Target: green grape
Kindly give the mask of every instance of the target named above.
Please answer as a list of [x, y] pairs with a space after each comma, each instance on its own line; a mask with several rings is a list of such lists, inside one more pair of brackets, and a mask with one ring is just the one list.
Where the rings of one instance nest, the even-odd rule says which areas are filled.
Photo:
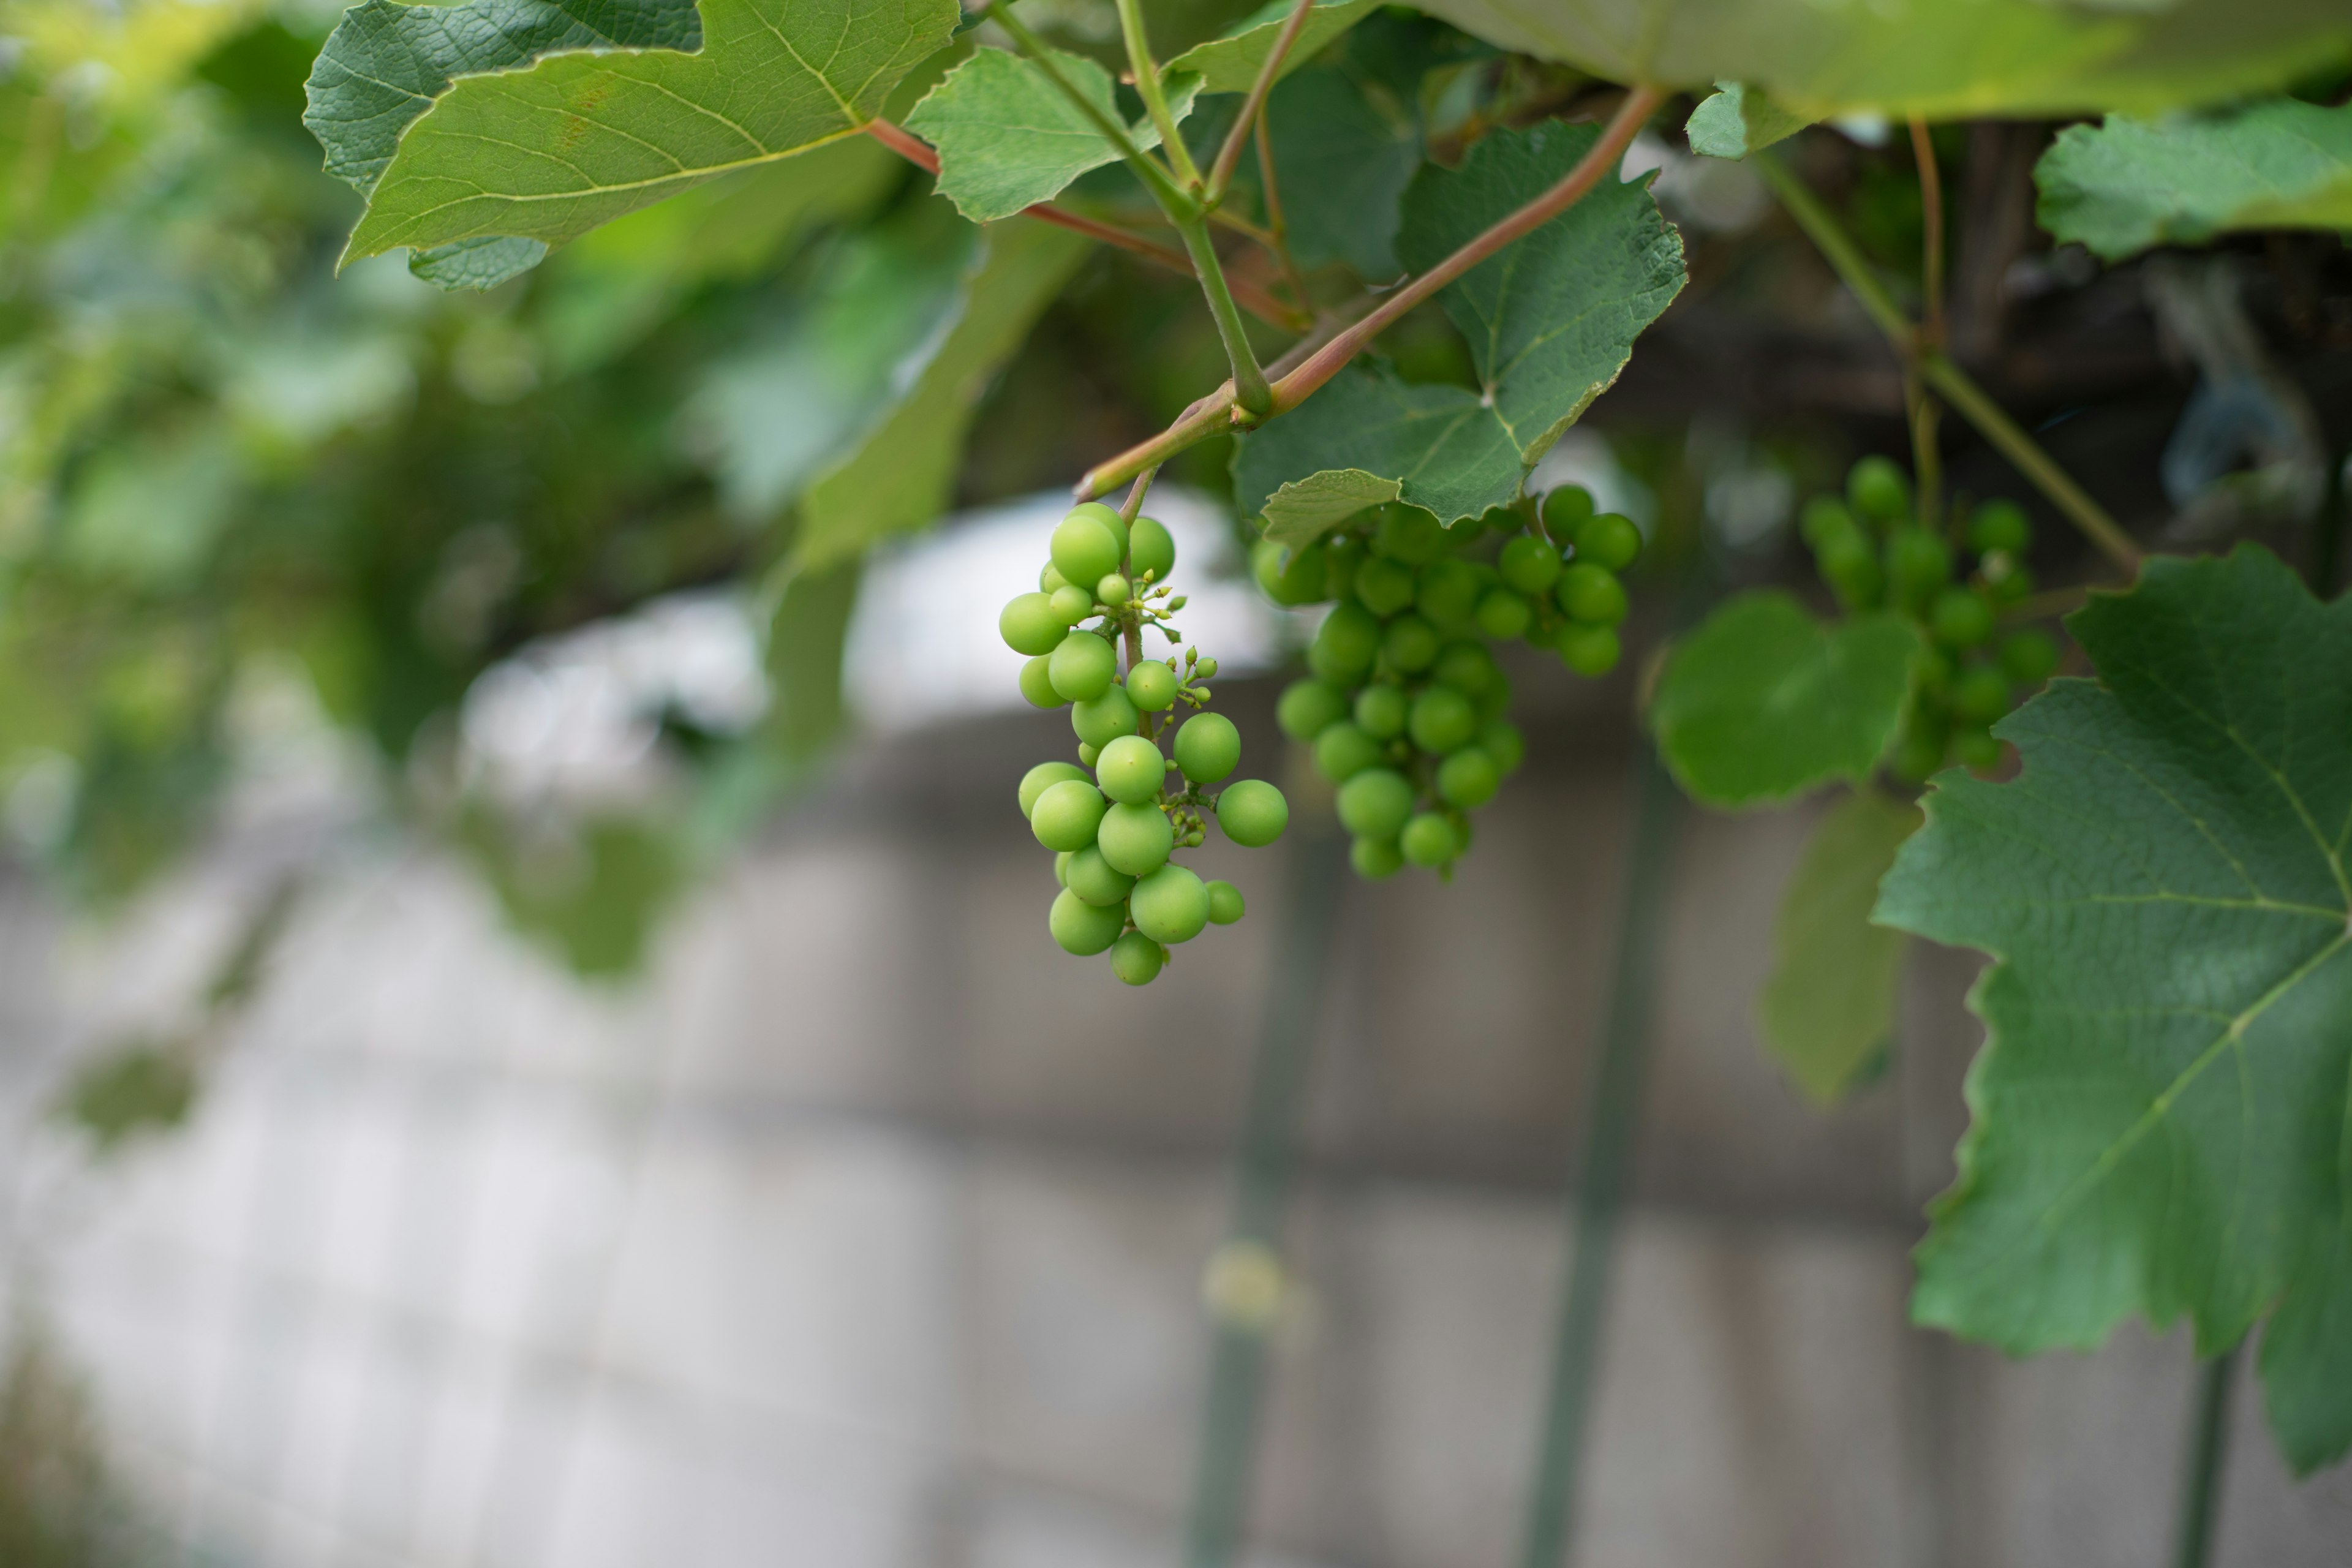
[[1376, 556], [1364, 562], [1354, 576], [1352, 591], [1357, 600], [1374, 615], [1383, 617], [1394, 615], [1412, 603], [1417, 584], [1412, 569], [1392, 559]]
[[1311, 743], [1325, 729], [1348, 714], [1349, 707], [1347, 698], [1337, 687], [1318, 679], [1305, 679], [1294, 682], [1284, 690], [1277, 703], [1276, 717], [1278, 726], [1291, 740]]
[[1245, 912], [1245, 904], [1240, 890], [1230, 881], [1219, 879], [1207, 882], [1210, 922], [1218, 925], [1230, 925], [1241, 920]]
[[1456, 631], [1468, 629], [1482, 589], [1478, 573], [1470, 563], [1455, 559], [1442, 559], [1424, 568], [1419, 574], [1414, 597], [1415, 607], [1423, 617], [1441, 628]]
[[1251, 560], [1253, 575], [1265, 594], [1277, 604], [1293, 606], [1317, 602], [1327, 596], [1326, 557], [1323, 552], [1310, 548], [1291, 552], [1271, 540], [1260, 539], [1252, 548]]
[[1327, 585], [1329, 591], [1327, 597], [1346, 598], [1351, 595], [1357, 573], [1367, 558], [1367, 546], [1362, 539], [1349, 535], [1329, 537], [1325, 543]]
[[1449, 542], [1435, 515], [1420, 508], [1402, 503], [1390, 503], [1380, 508], [1371, 547], [1381, 554], [1412, 566], [1424, 565], [1443, 553]]
[[1067, 581], [1050, 562], [1041, 569], [1039, 579], [1040, 591], [1049, 595], [1068, 584]]
[[1909, 514], [1911, 500], [1909, 479], [1900, 466], [1884, 456], [1873, 455], [1860, 459], [1850, 471], [1847, 481], [1847, 494], [1855, 512], [1887, 524], [1898, 521]]
[[1164, 584], [1171, 575], [1176, 557], [1175, 544], [1171, 534], [1164, 525], [1150, 517], [1143, 516], [1137, 519], [1131, 526], [1129, 542], [1129, 567], [1134, 577], [1140, 579], [1149, 574], [1155, 584]]
[[1573, 537], [1577, 558], [1612, 573], [1620, 573], [1638, 556], [1643, 543], [1638, 527], [1627, 517], [1613, 512], [1597, 514], [1580, 524]]
[[1062, 706], [1066, 701], [1053, 687], [1049, 674], [1050, 656], [1042, 655], [1029, 658], [1023, 666], [1019, 678], [1019, 686], [1024, 699], [1034, 706], [1043, 709], [1051, 709]]
[[1021, 594], [1006, 603], [1000, 616], [1000, 633], [1005, 643], [1016, 652], [1028, 656], [1049, 655], [1066, 634], [1066, 624], [1058, 619], [1045, 593]]
[[1337, 785], [1381, 762], [1382, 753], [1380, 742], [1350, 721], [1341, 720], [1326, 726], [1313, 742], [1313, 757], [1318, 771]]
[[1089, 631], [1070, 631], [1049, 656], [1048, 677], [1055, 691], [1066, 700], [1081, 703], [1099, 697], [1112, 687], [1117, 672], [1117, 654], [1110, 641]]
[[1181, 943], [1199, 934], [1208, 922], [1211, 902], [1206, 887], [1195, 872], [1182, 866], [1167, 863], [1137, 882], [1128, 905], [1137, 930], [1157, 942], [1172, 944]]
[[1222, 714], [1201, 711], [1186, 721], [1177, 731], [1173, 747], [1174, 757], [1186, 778], [1197, 784], [1213, 783], [1228, 776], [1238, 764], [1242, 742], [1237, 728]]
[[1156, 978], [1166, 961], [1166, 949], [1138, 931], [1130, 931], [1120, 936], [1109, 950], [1111, 964], [1115, 976], [1124, 984], [1133, 986], [1146, 985]]
[[1173, 829], [1168, 816], [1157, 805], [1123, 804], [1113, 805], [1104, 813], [1094, 840], [1105, 861], [1115, 870], [1135, 877], [1146, 876], [1165, 863], [1173, 847]]
[[1922, 783], [1941, 766], [1948, 751], [1948, 729], [1941, 716], [1932, 709], [1916, 704], [1906, 715], [1903, 732], [1889, 760], [1890, 770], [1900, 779], [1913, 784]]
[[[1121, 560], [1126, 556], [1129, 542], [1129, 525], [1117, 509], [1100, 501], [1080, 503], [1066, 516], [1082, 516], [1090, 518], [1101, 524], [1112, 536]], [[1074, 576], [1073, 581], [1086, 581]]]
[[1562, 563], [1559, 552], [1550, 542], [1528, 534], [1508, 540], [1498, 556], [1498, 570], [1504, 583], [1524, 595], [1539, 595], [1549, 591], [1559, 574]]
[[1118, 906], [1104, 907], [1089, 904], [1066, 888], [1055, 896], [1049, 912], [1049, 930], [1055, 942], [1067, 952], [1080, 956], [1089, 956], [1105, 952], [1117, 941], [1127, 921], [1125, 912]]
[[1246, 847], [1263, 847], [1275, 842], [1287, 827], [1288, 811], [1286, 799], [1276, 786], [1263, 780], [1242, 780], [1225, 789], [1219, 797], [1215, 813], [1220, 826], [1233, 842]]
[[1127, 897], [1136, 879], [1109, 867], [1097, 846], [1091, 845], [1067, 856], [1063, 884], [1088, 903], [1105, 908], [1118, 905]]
[[1067, 871], [1069, 863], [1073, 858], [1073, 853], [1069, 851], [1057, 851], [1055, 856], [1053, 863], [1057, 884], [1067, 887]]
[[1989, 723], [2009, 711], [2011, 689], [2003, 672], [1995, 666], [1977, 665], [1961, 673], [1952, 687], [1952, 705], [1956, 712], [1980, 724]]
[[1563, 632], [1558, 645], [1558, 650], [1564, 663], [1575, 673], [1589, 678], [1599, 678], [1615, 668], [1621, 657], [1622, 649], [1618, 634], [1611, 627], [1573, 626]]
[[1156, 799], [1164, 781], [1164, 759], [1156, 743], [1139, 735], [1129, 734], [1115, 738], [1101, 748], [1096, 766], [1097, 783], [1103, 794], [1119, 804], [1138, 804]]
[[2002, 754], [2002, 744], [1983, 726], [1971, 725], [1955, 731], [1952, 737], [1952, 750], [1958, 760], [1966, 766], [1981, 771], [1992, 769], [2000, 764]]
[[2026, 513], [2013, 501], [1996, 499], [1979, 505], [1969, 521], [1967, 535], [1969, 546], [1980, 555], [2000, 552], [2021, 557], [2030, 546], [2032, 531]]
[[1049, 605], [1055, 619], [1066, 626], [1073, 626], [1088, 616], [1096, 602], [1096, 596], [1076, 586], [1066, 584], [1052, 591], [1049, 596]]
[[1494, 673], [1489, 683], [1473, 699], [1481, 724], [1504, 717], [1510, 710], [1512, 692], [1510, 681], [1497, 669]]
[[1098, 748], [1089, 743], [1082, 742], [1076, 748], [1079, 763], [1087, 769], [1091, 770], [1098, 759]]
[[2059, 646], [2054, 639], [2040, 630], [2025, 629], [2011, 634], [2001, 641], [1998, 657], [2003, 671], [2019, 686], [2038, 687], [2045, 683], [2057, 669], [2061, 657]]
[[2014, 605], [2030, 596], [2034, 590], [2035, 579], [2030, 568], [2009, 558], [1999, 558], [2005, 569], [1997, 576], [1988, 574], [1988, 579], [1997, 600], [2005, 605]]
[[1334, 685], [1354, 686], [1371, 669], [1381, 651], [1381, 626], [1370, 611], [1359, 603], [1341, 602], [1326, 616], [1309, 647], [1307, 659], [1313, 673]]
[[1806, 503], [1801, 515], [1800, 534], [1817, 553], [1825, 550], [1832, 541], [1849, 538], [1861, 540], [1861, 527], [1843, 500], [1833, 496], [1817, 495]]
[[1410, 712], [1411, 700], [1402, 687], [1389, 682], [1377, 682], [1364, 688], [1356, 697], [1353, 710], [1354, 722], [1363, 732], [1379, 741], [1391, 740], [1404, 733]]
[[1175, 674], [1164, 661], [1146, 659], [1136, 663], [1126, 677], [1125, 687], [1130, 700], [1139, 710], [1150, 712], [1161, 711], [1172, 707], [1176, 700], [1179, 683]]
[[1817, 559], [1821, 575], [1830, 585], [1843, 605], [1852, 611], [1877, 605], [1885, 584], [1878, 554], [1857, 531], [1834, 537], [1821, 548]]
[[1496, 720], [1485, 724], [1481, 729], [1476, 744], [1493, 762], [1500, 776], [1507, 776], [1518, 769], [1525, 758], [1525, 739], [1518, 727], [1506, 721]]
[[1113, 685], [1091, 700], [1076, 703], [1072, 710], [1072, 727], [1078, 740], [1097, 749], [1121, 735], [1136, 732], [1139, 713], [1123, 688]]
[[1214, 678], [1218, 669], [1217, 661], [1213, 658], [1202, 658], [1197, 659], [1193, 666], [1197, 678], [1203, 680]]
[[1394, 838], [1413, 809], [1414, 796], [1412, 786], [1403, 774], [1383, 766], [1360, 772], [1340, 786], [1337, 797], [1337, 811], [1343, 826], [1355, 837], [1386, 840]]
[[1950, 552], [1943, 540], [1930, 531], [1905, 524], [1891, 531], [1885, 547], [1885, 570], [1895, 601], [1908, 609], [1922, 606], [1948, 582], [1951, 567]]
[[1962, 585], [1944, 588], [1935, 600], [1930, 616], [1930, 627], [1937, 641], [1951, 648], [1971, 648], [1990, 637], [1994, 628], [1993, 609], [1982, 595]]
[[1436, 787], [1439, 796], [1451, 805], [1464, 809], [1474, 809], [1493, 798], [1499, 787], [1501, 774], [1495, 760], [1477, 745], [1466, 745], [1445, 758], [1437, 771]]
[[1368, 880], [1380, 880], [1393, 875], [1402, 868], [1404, 863], [1401, 851], [1392, 838], [1382, 839], [1359, 837], [1354, 839], [1350, 847], [1350, 862], [1359, 876]]
[[1442, 646], [1440, 634], [1425, 618], [1409, 611], [1388, 622], [1382, 637], [1381, 653], [1391, 666], [1401, 672], [1411, 674], [1425, 670], [1433, 663]]
[[1118, 567], [1121, 555], [1117, 533], [1093, 510], [1084, 507], [1072, 511], [1056, 526], [1051, 537], [1050, 550], [1053, 564], [1070, 584], [1091, 584]]
[[1480, 629], [1489, 637], [1501, 640], [1513, 640], [1525, 636], [1533, 623], [1534, 612], [1525, 596], [1508, 587], [1497, 586], [1489, 589], [1481, 596], [1475, 612], [1475, 618]]
[[1415, 815], [1408, 822], [1400, 834], [1399, 847], [1403, 858], [1412, 864], [1433, 868], [1452, 859], [1459, 853], [1460, 847], [1453, 823], [1441, 813], [1426, 811]]
[[1555, 489], [1545, 497], [1541, 509], [1542, 521], [1547, 531], [1557, 540], [1573, 539], [1576, 529], [1597, 510], [1594, 499], [1582, 486], [1569, 485]]
[[1095, 599], [1107, 605], [1116, 607], [1124, 605], [1133, 595], [1133, 586], [1128, 578], [1119, 573], [1115, 572], [1105, 575], [1097, 584], [1094, 592]]
[[1065, 780], [1052, 784], [1039, 795], [1030, 816], [1033, 834], [1045, 848], [1076, 851], [1094, 842], [1107, 809], [1101, 793], [1090, 783], [1080, 780]]
[[1018, 786], [1018, 798], [1021, 811], [1024, 820], [1032, 816], [1040, 796], [1054, 784], [1066, 781], [1087, 784], [1091, 782], [1084, 770], [1066, 762], [1052, 761], [1036, 764], [1025, 773]]
[[1583, 626], [1613, 626], [1623, 621], [1628, 610], [1627, 596], [1620, 581], [1609, 570], [1588, 562], [1572, 562], [1564, 568], [1555, 589], [1555, 599], [1562, 612]]
[[1475, 735], [1480, 719], [1471, 699], [1449, 686], [1439, 684], [1425, 688], [1412, 701], [1408, 728], [1412, 742], [1425, 752], [1436, 754], [1450, 752], [1467, 743]]
[[1444, 647], [1433, 667], [1433, 679], [1475, 698], [1490, 689], [1503, 677], [1490, 653], [1480, 644], [1469, 641], [1455, 641]]

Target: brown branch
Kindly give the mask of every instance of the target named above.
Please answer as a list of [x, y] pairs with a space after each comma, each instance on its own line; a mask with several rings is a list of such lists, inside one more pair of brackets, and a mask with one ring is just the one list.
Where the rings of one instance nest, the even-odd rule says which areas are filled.
[[1298, 0], [1264, 63], [1212, 168], [1207, 185], [1208, 199], [1213, 203], [1222, 199], [1257, 117], [1279, 75], [1283, 64], [1305, 26], [1316, 0]]

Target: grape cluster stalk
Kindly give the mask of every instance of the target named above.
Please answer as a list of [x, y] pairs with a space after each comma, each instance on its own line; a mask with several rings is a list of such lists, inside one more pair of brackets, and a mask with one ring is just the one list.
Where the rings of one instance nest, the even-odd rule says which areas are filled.
[[1156, 628], [1172, 647], [1182, 640], [1171, 619], [1186, 604], [1167, 584], [1175, 563], [1174, 541], [1160, 522], [1090, 501], [1071, 510], [1055, 529], [1037, 591], [1015, 595], [1000, 613], [1000, 632], [1008, 645], [1028, 658], [1019, 679], [1024, 697], [1041, 709], [1069, 707], [1078, 762], [1040, 762], [1019, 783], [1018, 803], [1039, 843], [1054, 852], [1058, 891], [1048, 914], [1048, 931], [1064, 951], [1084, 957], [1108, 952], [1114, 973], [1127, 984], [1146, 985], [1169, 963], [1171, 947], [1244, 917], [1245, 900], [1231, 881], [1203, 879], [1171, 856], [1204, 843], [1212, 818], [1233, 842], [1253, 848], [1275, 843], [1287, 826], [1288, 803], [1274, 784], [1247, 778], [1217, 788], [1240, 766], [1241, 736], [1229, 718], [1206, 710], [1217, 662], [1187, 647], [1182, 660], [1143, 658], [1143, 633]]
[[1508, 720], [1511, 684], [1484, 640], [1523, 641], [1556, 654], [1572, 671], [1594, 679], [1614, 668], [1622, 655], [1618, 629], [1629, 607], [1620, 575], [1643, 545], [1637, 527], [1619, 513], [1597, 512], [1587, 490], [1567, 485], [1531, 503], [1445, 529], [1429, 511], [1395, 502], [1368, 510], [1315, 542], [1295, 551], [1261, 540], [1252, 562], [1259, 584], [1279, 604], [1335, 603], [1307, 651], [1311, 675], [1283, 692], [1276, 715], [1284, 732], [1310, 747], [1316, 769], [1337, 787], [1337, 815], [1352, 839], [1351, 864], [1365, 879], [1387, 878], [1411, 863], [1447, 877], [1473, 840], [1470, 813], [1490, 801], [1524, 757], [1524, 736]]
[[1914, 622], [1931, 647], [1886, 765], [1903, 782], [1918, 784], [1950, 761], [1983, 771], [1998, 766], [2004, 753], [1990, 727], [2047, 681], [2060, 662], [2059, 646], [2048, 634], [2030, 627], [1997, 637], [2000, 615], [2030, 596], [2035, 584], [2024, 559], [2032, 542], [2030, 521], [2016, 504], [2000, 499], [1981, 503], [1969, 517], [1960, 538], [1976, 566], [1966, 574], [1951, 540], [1919, 522], [1909, 477], [1893, 459], [1871, 455], [1849, 471], [1845, 497], [1816, 496], [1803, 509], [1800, 529], [1812, 550], [1821, 576], [1848, 612], [1894, 611]]

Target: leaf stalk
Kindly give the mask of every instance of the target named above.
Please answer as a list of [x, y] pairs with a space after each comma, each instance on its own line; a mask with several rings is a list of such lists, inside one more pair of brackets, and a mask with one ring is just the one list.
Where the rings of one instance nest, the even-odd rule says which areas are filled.
[[1118, 14], [1137, 90], [1161, 138], [1163, 147], [1177, 178], [1196, 197], [1202, 192], [1202, 178], [1181, 138], [1169, 105], [1157, 65], [1152, 58], [1139, 0], [1118, 0]]
[[[1302, 31], [1316, 0], [1298, 0], [1257, 75], [1235, 121], [1211, 168], [1205, 199], [1213, 205], [1221, 202], [1286, 58]], [[1259, 148], [1262, 168], [1271, 165], [1262, 141]]]
[[1199, 277], [1233, 370], [1234, 398], [1238, 406], [1255, 419], [1265, 417], [1272, 408], [1273, 392], [1251, 344], [1203, 219], [1196, 217], [1178, 226]]

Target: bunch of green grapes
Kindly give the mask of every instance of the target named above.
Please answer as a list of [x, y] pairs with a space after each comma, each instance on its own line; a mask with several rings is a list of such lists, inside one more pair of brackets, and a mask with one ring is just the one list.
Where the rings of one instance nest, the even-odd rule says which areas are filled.
[[1927, 636], [1933, 650], [1888, 765], [1898, 777], [1916, 784], [1952, 761], [1981, 770], [1998, 764], [2002, 748], [1989, 728], [2050, 678], [2059, 663], [2060, 647], [2047, 633], [2029, 628], [1997, 636], [2000, 616], [2032, 595], [2034, 581], [2023, 560], [2032, 538], [2025, 513], [2009, 500], [1990, 500], [1977, 507], [1956, 533], [1976, 565], [1968, 572], [1952, 539], [1918, 522], [1909, 479], [1896, 463], [1874, 455], [1856, 463], [1848, 476], [1846, 498], [1818, 496], [1805, 507], [1800, 525], [1823, 579], [1848, 610], [1890, 609], [1909, 617]]
[[1311, 746], [1316, 767], [1338, 787], [1338, 816], [1352, 837], [1352, 864], [1368, 879], [1391, 876], [1409, 862], [1447, 875], [1473, 839], [1469, 814], [1490, 800], [1524, 757], [1524, 737], [1507, 719], [1512, 689], [1486, 642], [1522, 640], [1555, 653], [1575, 672], [1598, 678], [1617, 665], [1627, 597], [1618, 574], [1641, 550], [1641, 534], [1624, 516], [1596, 512], [1588, 491], [1564, 486], [1534, 505], [1496, 510], [1485, 521], [1444, 529], [1430, 512], [1399, 503], [1374, 508], [1297, 552], [1261, 541], [1252, 563], [1262, 588], [1286, 605], [1336, 601], [1307, 651], [1311, 675], [1283, 692], [1276, 716], [1286, 733]]
[[[1241, 737], [1230, 719], [1204, 710], [1217, 664], [1189, 647], [1181, 662], [1142, 658], [1142, 633], [1155, 626], [1171, 646], [1182, 639], [1170, 620], [1186, 603], [1167, 586], [1176, 555], [1165, 526], [1145, 516], [1129, 522], [1110, 506], [1087, 502], [1055, 527], [1038, 591], [1014, 596], [1000, 614], [1000, 630], [1008, 646], [1029, 658], [1019, 678], [1024, 697], [1039, 708], [1070, 707], [1079, 763], [1049, 760], [1027, 771], [1017, 798], [1037, 840], [1053, 852], [1060, 889], [1048, 912], [1049, 931], [1064, 950], [1080, 956], [1108, 952], [1113, 972], [1127, 984], [1149, 984], [1169, 960], [1169, 947], [1244, 916], [1244, 900], [1232, 882], [1204, 879], [1171, 858], [1172, 852], [1203, 844], [1211, 817], [1233, 842], [1254, 847], [1273, 844], [1287, 826], [1288, 804], [1272, 783], [1244, 779], [1211, 792], [1240, 765]], [[1177, 723], [1178, 707], [1194, 710]]]

